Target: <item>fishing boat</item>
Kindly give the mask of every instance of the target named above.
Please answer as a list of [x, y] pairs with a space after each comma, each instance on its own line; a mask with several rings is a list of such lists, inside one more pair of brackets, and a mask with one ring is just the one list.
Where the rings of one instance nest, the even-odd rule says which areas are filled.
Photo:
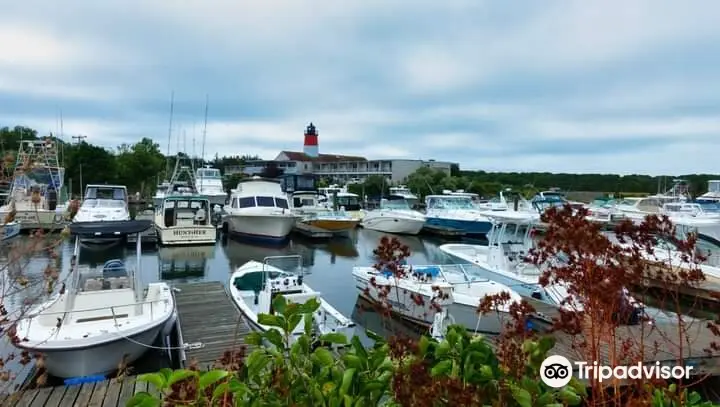
[[414, 194], [410, 190], [406, 185], [396, 185], [398, 186], [393, 186], [389, 188], [389, 195], [394, 196], [400, 197], [405, 200], [410, 208], [415, 208], [419, 202], [419, 198]]
[[14, 345], [22, 349], [44, 354], [47, 373], [62, 378], [72, 378], [108, 374], [116, 370], [121, 362], [126, 364], [134, 362], [148, 350], [160, 335], [168, 335], [176, 319], [174, 300], [169, 286], [164, 282], [150, 283], [144, 288], [140, 279], [141, 271], [141, 240], [138, 235], [136, 269], [131, 271], [121, 260], [109, 260], [101, 268], [93, 269], [80, 265], [80, 237], [91, 236], [139, 234], [152, 226], [152, 221], [91, 222], [74, 223], [69, 226], [71, 232], [75, 237], [71, 276], [66, 288], [55, 294], [47, 301], [32, 308], [26, 316], [19, 320], [16, 327], [18, 336], [24, 339]]
[[314, 191], [296, 191], [291, 194], [292, 210], [300, 217], [299, 222], [307, 224], [322, 229], [337, 235], [345, 235], [357, 227], [360, 221], [353, 217], [343, 210], [333, 210], [320, 202], [326, 201], [326, 197]]
[[389, 233], [415, 235], [419, 234], [426, 222], [426, 217], [421, 213], [412, 209], [407, 200], [404, 196], [392, 196], [381, 200], [379, 208], [368, 211], [363, 218], [361, 222], [361, 226], [366, 229]]
[[156, 208], [154, 222], [161, 245], [201, 245], [205, 244], [214, 245], [217, 239], [217, 228], [211, 223], [210, 208], [210, 202], [207, 196], [200, 195], [171, 195], [164, 198], [162, 205]]
[[222, 181], [222, 176], [219, 169], [213, 168], [209, 166], [204, 166], [206, 167], [197, 169], [194, 179], [195, 185], [195, 189], [199, 194], [207, 197], [212, 207], [218, 206], [220, 207], [224, 206], [227, 200], [227, 194], [224, 189]]
[[442, 195], [429, 195], [425, 197], [426, 209], [426, 224], [432, 227], [443, 228], [460, 231], [470, 235], [483, 235], [489, 232], [492, 227], [492, 222], [482, 211], [478, 210], [471, 197], [463, 194], [444, 194]]
[[[83, 201], [78, 211], [73, 219], [74, 224], [102, 222], [122, 222], [130, 220], [130, 215], [128, 205], [128, 201], [127, 188], [122, 185], [109, 185], [87, 184]], [[80, 243], [87, 245], [112, 245], [121, 242], [126, 236], [126, 234], [118, 234], [114, 235], [102, 234], [103, 235], [93, 236], [84, 235], [80, 237]]]
[[281, 188], [279, 181], [261, 178], [257, 176], [239, 181], [236, 189], [231, 192], [231, 204], [225, 208], [225, 214], [222, 219], [222, 227], [224, 232], [249, 239], [265, 242], [274, 243], [286, 242], [297, 220], [297, 216], [291, 211], [286, 197]]
[[19, 223], [21, 230], [43, 229], [52, 230], [62, 229], [65, 225], [65, 214], [67, 207], [67, 194], [63, 185], [65, 169], [59, 165], [57, 142], [49, 137], [42, 140], [25, 140], [20, 142], [11, 183], [6, 202], [0, 209], [0, 218], [4, 220], [9, 213], [14, 213], [14, 221]]
[[[266, 257], [263, 262], [250, 261], [239, 267], [233, 272], [230, 278], [229, 289], [231, 297], [251, 327], [255, 330], [263, 332], [277, 328], [261, 324], [259, 320], [259, 314], [274, 314], [272, 304], [275, 297], [282, 294], [288, 302], [302, 304], [313, 298], [319, 302], [320, 306], [312, 316], [312, 325], [314, 334], [319, 335], [331, 333], [339, 333], [345, 335], [349, 344], [354, 334], [356, 324], [343, 315], [323, 299], [320, 292], [314, 290], [304, 283], [304, 273], [300, 255]], [[290, 340], [291, 344], [304, 333], [304, 324], [301, 320], [292, 332]], [[271, 264], [284, 264], [282, 269]]]
[[696, 198], [696, 202], [703, 204], [720, 204], [720, 180], [708, 180], [708, 191], [700, 196]]
[[[373, 302], [386, 301], [399, 316], [417, 324], [429, 327], [435, 322], [435, 312], [430, 300], [437, 301], [437, 290], [449, 292], [454, 300], [446, 305], [448, 314], [454, 323], [462, 325], [473, 332], [495, 334], [499, 334], [510, 320], [509, 304], [515, 301], [520, 302], [521, 297], [507, 286], [495, 282], [481, 276], [479, 268], [472, 265], [403, 265], [405, 274], [399, 277], [387, 270], [378, 270], [374, 266], [354, 267], [352, 273], [359, 295]], [[478, 314], [477, 310], [480, 303], [486, 296], [496, 295], [502, 292], [508, 293], [510, 301], [492, 313], [484, 315]], [[390, 292], [386, 296], [379, 293], [389, 288]]]

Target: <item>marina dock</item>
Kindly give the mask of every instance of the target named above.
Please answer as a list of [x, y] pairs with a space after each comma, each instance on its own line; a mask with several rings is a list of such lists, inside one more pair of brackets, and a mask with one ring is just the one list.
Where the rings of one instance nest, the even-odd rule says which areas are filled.
[[228, 350], [238, 350], [245, 345], [244, 339], [251, 330], [230, 298], [223, 284], [219, 282], [199, 282], [175, 285], [175, 298], [178, 315], [178, 343], [186, 344], [186, 349], [179, 352], [181, 366], [186, 367], [194, 361], [203, 369], [211, 366]]

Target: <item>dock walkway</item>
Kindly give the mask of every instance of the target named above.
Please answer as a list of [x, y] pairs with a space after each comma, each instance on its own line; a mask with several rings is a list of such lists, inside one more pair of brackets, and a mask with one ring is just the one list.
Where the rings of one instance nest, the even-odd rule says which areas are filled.
[[194, 360], [201, 369], [211, 366], [216, 361], [223, 356], [224, 352], [234, 349], [238, 349], [245, 344], [244, 339], [251, 330], [230, 298], [223, 284], [219, 282], [198, 282], [176, 285], [175, 299], [178, 313], [179, 343], [189, 344], [187, 349], [180, 352], [180, 362], [186, 367]]

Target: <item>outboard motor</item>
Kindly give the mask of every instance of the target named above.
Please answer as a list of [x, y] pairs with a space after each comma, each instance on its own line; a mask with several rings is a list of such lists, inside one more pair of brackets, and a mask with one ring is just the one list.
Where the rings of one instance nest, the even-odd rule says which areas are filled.
[[50, 186], [49, 188], [48, 186], [46, 201], [47, 199], [48, 210], [53, 211], [57, 208], [58, 198], [57, 191], [54, 187]]
[[518, 211], [519, 205], [519, 197], [516, 193], [513, 200], [513, 203], [514, 211]]

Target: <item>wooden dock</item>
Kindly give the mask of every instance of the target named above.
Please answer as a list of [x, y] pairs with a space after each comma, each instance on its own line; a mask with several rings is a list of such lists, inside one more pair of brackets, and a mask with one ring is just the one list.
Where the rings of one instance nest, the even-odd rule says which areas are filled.
[[328, 239], [332, 238], [334, 234], [328, 230], [324, 229], [311, 225], [301, 222], [297, 222], [293, 229], [293, 232], [297, 233], [309, 238], [316, 239]]
[[186, 344], [186, 349], [180, 352], [180, 364], [186, 367], [195, 360], [201, 369], [212, 366], [227, 350], [238, 349], [245, 344], [244, 340], [250, 329], [236, 306], [230, 298], [223, 284], [219, 282], [200, 282], [176, 285], [175, 300], [178, 313], [178, 343]]
[[147, 382], [136, 382], [134, 375], [120, 379], [113, 379], [105, 381], [68, 386], [45, 387], [36, 389], [29, 389], [9, 395], [0, 395], [0, 405], [4, 407], [84, 407], [90, 406], [103, 407], [125, 407], [127, 401], [131, 399], [135, 393], [144, 392], [156, 393], [155, 387]]

